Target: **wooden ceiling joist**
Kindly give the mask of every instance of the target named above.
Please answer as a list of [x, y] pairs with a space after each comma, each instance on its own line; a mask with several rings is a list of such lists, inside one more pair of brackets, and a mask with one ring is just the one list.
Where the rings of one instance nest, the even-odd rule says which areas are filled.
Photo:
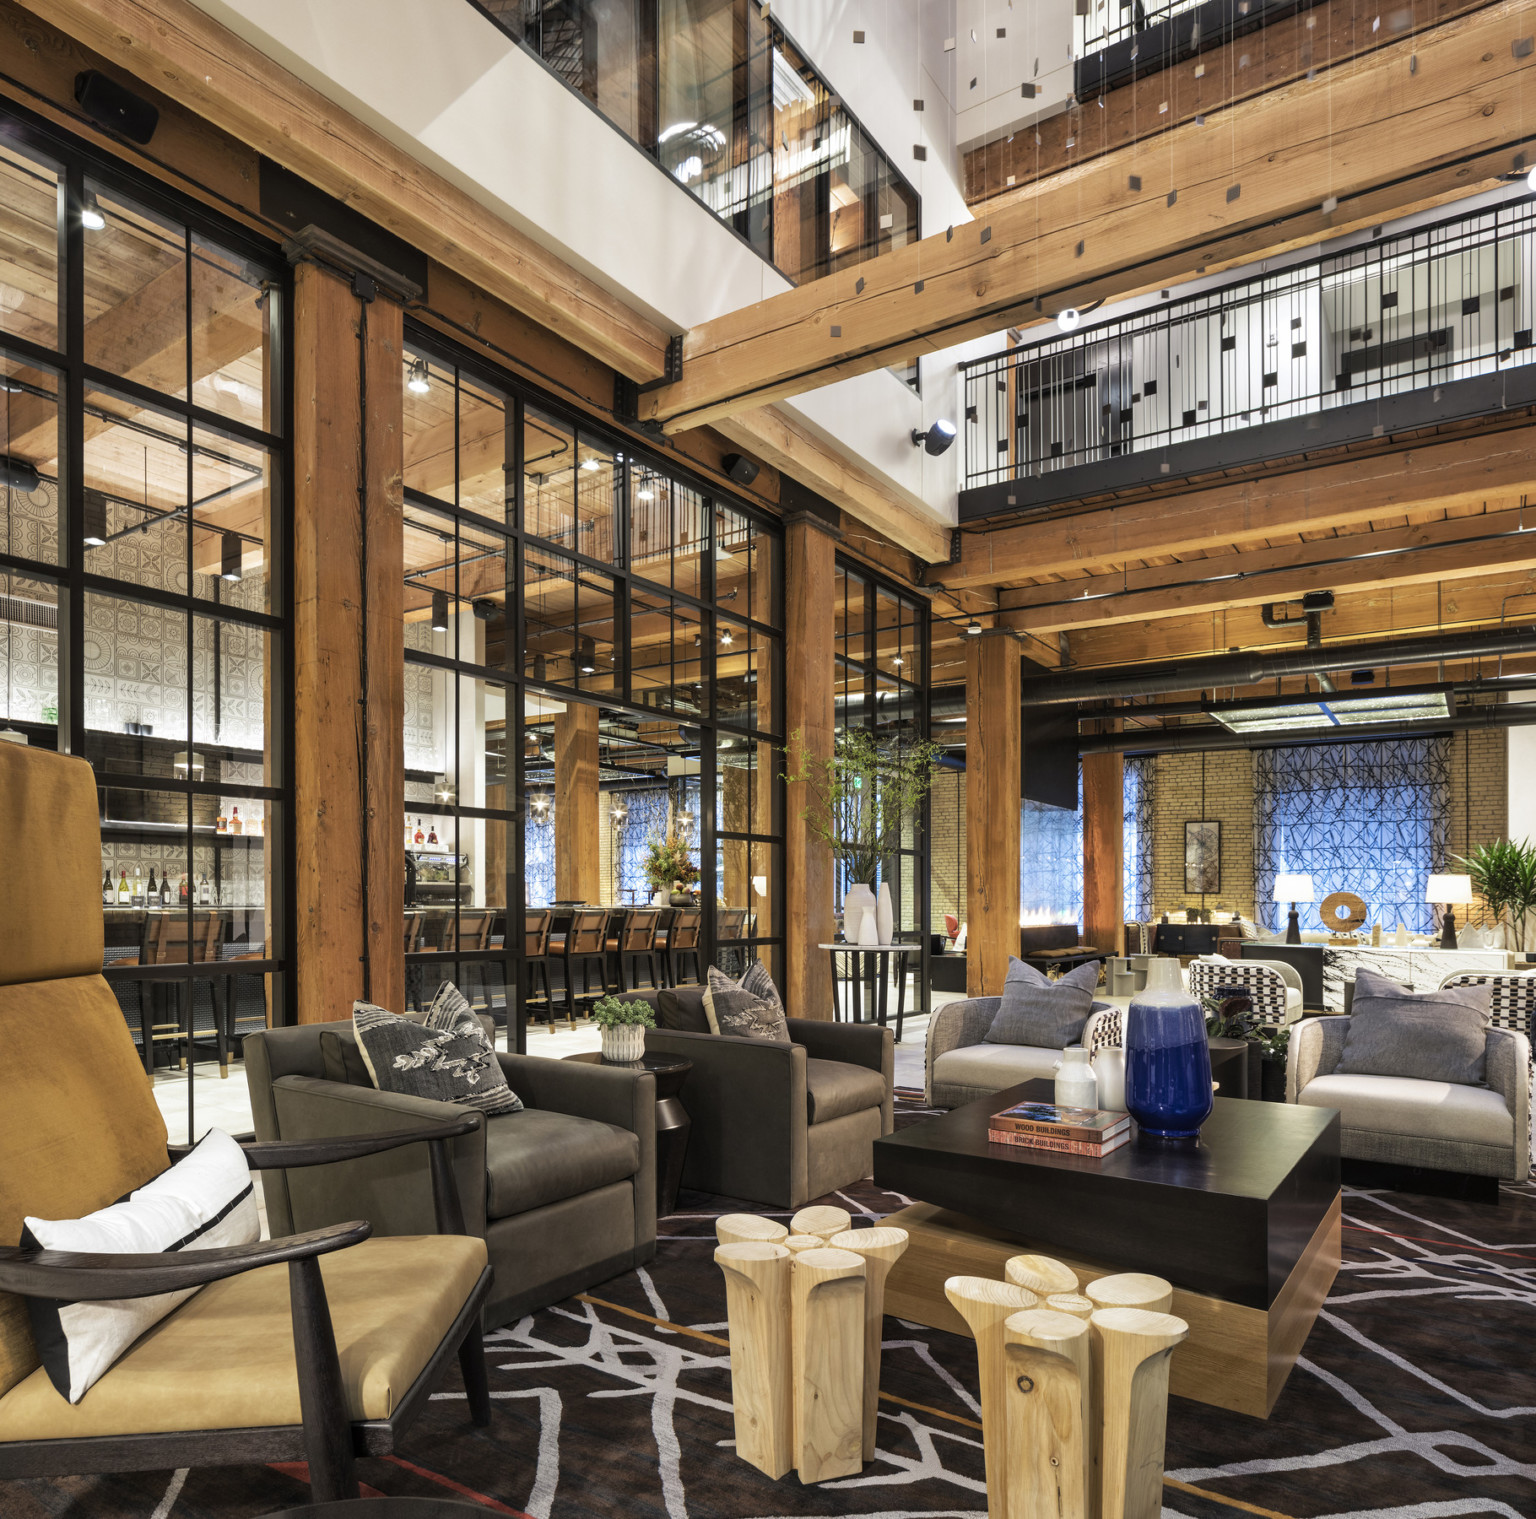
[[1523, 426], [1428, 443], [1403, 450], [1169, 495], [962, 536], [960, 562], [929, 569], [927, 581], [949, 587], [1004, 585], [1054, 574], [1075, 574], [1138, 560], [1228, 546], [1261, 545], [1278, 536], [1369, 523], [1397, 513], [1509, 504], [1536, 487], [1536, 426]]
[[30, 10], [236, 138], [261, 152], [631, 379], [648, 382], [664, 375], [668, 333], [540, 245], [186, 0], [26, 0]]
[[980, 219], [695, 327], [685, 336], [682, 379], [642, 396], [642, 415], [674, 432], [1033, 319], [1066, 307], [1152, 288], [1258, 258], [1490, 185], [1506, 173], [1531, 130], [1523, 99], [1536, 54], [1521, 51], [1536, 27], [1536, 0], [1506, 0], [1354, 61], [1113, 153], [990, 203]]
[[1462, 517], [1317, 542], [1093, 576], [1003, 592], [1001, 621], [1018, 630], [1053, 632], [1086, 626], [1132, 623], [1204, 610], [1286, 601], [1319, 589], [1377, 589], [1402, 584], [1448, 581], [1481, 575], [1492, 569], [1536, 569], [1536, 511], [1511, 510], [1473, 517]]

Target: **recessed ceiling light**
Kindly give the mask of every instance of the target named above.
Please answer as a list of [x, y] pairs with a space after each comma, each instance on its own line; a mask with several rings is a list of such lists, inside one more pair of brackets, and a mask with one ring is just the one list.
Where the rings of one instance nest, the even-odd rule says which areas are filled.
[[426, 394], [430, 392], [431, 387], [427, 364], [424, 359], [418, 358], [412, 362], [408, 374], [407, 387], [413, 394]]

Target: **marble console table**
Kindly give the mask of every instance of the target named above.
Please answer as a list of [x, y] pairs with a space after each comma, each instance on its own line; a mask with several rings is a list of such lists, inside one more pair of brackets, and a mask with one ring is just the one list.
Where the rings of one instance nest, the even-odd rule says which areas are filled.
[[1516, 956], [1507, 951], [1483, 949], [1451, 950], [1409, 946], [1347, 946], [1323, 945], [1323, 1005], [1330, 1013], [1343, 1011], [1343, 984], [1360, 969], [1374, 970], [1419, 992], [1437, 988], [1445, 976], [1458, 972], [1504, 972], [1514, 967]]

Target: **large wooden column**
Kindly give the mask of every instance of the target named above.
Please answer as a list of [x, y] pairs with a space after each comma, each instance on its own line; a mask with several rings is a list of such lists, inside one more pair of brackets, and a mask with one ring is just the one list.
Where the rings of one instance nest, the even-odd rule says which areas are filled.
[[604, 896], [600, 872], [599, 709], [595, 706], [568, 702], [554, 720], [555, 770], [555, 894], [558, 899], [598, 904]]
[[1124, 755], [1119, 753], [1088, 754], [1082, 758], [1084, 941], [1114, 956], [1124, 952]]
[[966, 830], [967, 854], [967, 995], [1000, 995], [1010, 956], [1017, 956], [1020, 946], [1020, 840], [1022, 785], [1021, 654], [1019, 638], [1007, 629], [990, 629], [971, 639], [967, 645]]
[[296, 941], [294, 959], [299, 1022], [323, 1022], [345, 1016], [354, 998], [366, 998], [393, 1010], [403, 1010], [403, 781], [402, 308], [381, 292], [369, 303], [357, 298], [346, 278], [312, 262], [297, 264], [294, 289], [294, 700]]
[[[786, 732], [792, 737], [797, 734], [811, 756], [831, 757], [834, 732], [834, 613], [836, 530], [815, 515], [800, 513], [787, 518], [785, 542], [785, 664]], [[829, 1020], [834, 1016], [830, 957], [816, 945], [830, 941], [834, 929], [833, 864], [830, 849], [812, 834], [801, 817], [807, 801], [805, 784], [787, 786], [785, 829], [786, 915], [785, 930], [786, 960], [784, 987], [786, 1007], [791, 1016]]]

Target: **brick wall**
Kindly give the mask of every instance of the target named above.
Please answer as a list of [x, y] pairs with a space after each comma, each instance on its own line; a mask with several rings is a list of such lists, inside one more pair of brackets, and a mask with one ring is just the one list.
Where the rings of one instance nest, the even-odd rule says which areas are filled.
[[[1472, 848], [1504, 838], [1508, 829], [1509, 800], [1508, 785], [1508, 734], [1505, 729], [1462, 730], [1451, 738], [1446, 870], [1460, 871], [1454, 860]], [[1458, 912], [1458, 922], [1490, 923], [1480, 898], [1469, 914]]]
[[930, 797], [930, 828], [931, 932], [944, 932], [944, 914], [949, 911], [964, 921], [966, 899], [965, 773], [944, 769], [936, 774]]
[[[1153, 852], [1153, 910], [1158, 913], [1191, 906], [1226, 910], [1218, 918], [1237, 911], [1250, 918], [1254, 917], [1253, 760], [1249, 751], [1237, 750], [1197, 754], [1175, 753], [1156, 756]], [[1185, 822], [1204, 819], [1221, 822], [1219, 889], [1203, 897], [1198, 893], [1186, 893], [1184, 868]]]

